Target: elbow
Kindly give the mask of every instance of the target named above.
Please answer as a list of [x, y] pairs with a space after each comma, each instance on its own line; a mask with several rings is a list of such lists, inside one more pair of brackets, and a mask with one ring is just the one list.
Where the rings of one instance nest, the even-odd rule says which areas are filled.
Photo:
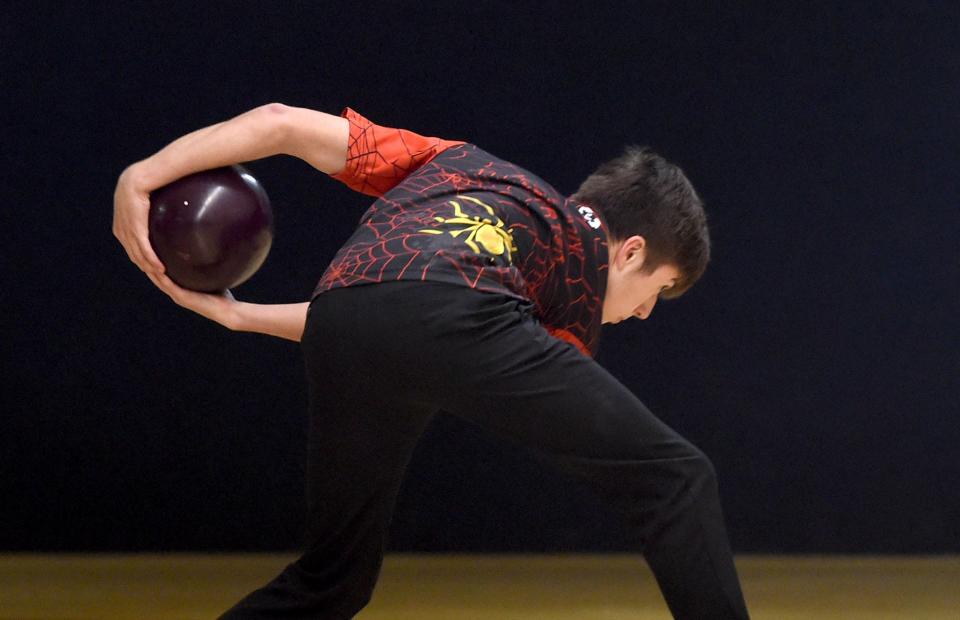
[[260, 107], [267, 115], [279, 117], [283, 116], [289, 109], [289, 106], [278, 102], [271, 102]]
[[347, 119], [312, 109], [271, 103], [263, 107], [264, 123], [272, 127], [271, 136], [275, 141], [271, 146], [276, 152], [293, 156], [305, 161], [315, 168], [327, 174], [334, 174], [345, 169], [349, 147], [350, 125]]
[[270, 154], [277, 154], [282, 153], [290, 135], [290, 107], [278, 102], [264, 104], [257, 109], [260, 125], [263, 129], [266, 138], [272, 146]]

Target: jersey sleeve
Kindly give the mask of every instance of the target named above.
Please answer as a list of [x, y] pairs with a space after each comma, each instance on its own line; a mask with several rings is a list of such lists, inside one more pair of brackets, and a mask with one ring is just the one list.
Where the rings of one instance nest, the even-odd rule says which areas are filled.
[[339, 116], [349, 120], [349, 131], [348, 150], [345, 167], [339, 172], [330, 176], [358, 192], [379, 197], [397, 185], [408, 175], [434, 158], [449, 147], [466, 144], [462, 141], [448, 140], [435, 137], [426, 137], [408, 130], [381, 126], [373, 123], [349, 107], [345, 107]]
[[594, 357], [594, 353], [575, 335], [570, 331], [566, 329], [558, 328], [544, 325], [550, 335], [556, 338], [574, 345], [579, 351], [581, 353], [587, 357]]

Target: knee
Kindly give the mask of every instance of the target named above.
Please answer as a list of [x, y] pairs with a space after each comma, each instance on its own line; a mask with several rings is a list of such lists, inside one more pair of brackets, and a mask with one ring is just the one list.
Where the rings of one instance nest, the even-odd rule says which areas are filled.
[[633, 499], [637, 501], [651, 499], [661, 506], [672, 505], [678, 502], [685, 503], [715, 488], [717, 483], [715, 466], [709, 457], [696, 446], [682, 438], [673, 444], [670, 455], [648, 461], [639, 461], [636, 472]]
[[714, 464], [704, 452], [685, 439], [675, 443], [670, 455], [654, 459], [634, 461], [630, 463], [627, 477], [620, 478], [621, 482], [625, 479], [630, 481], [627, 485], [617, 484], [614, 494], [619, 500], [624, 494], [633, 502], [651, 502], [663, 506], [692, 500], [696, 496], [716, 491], [717, 476]]
[[694, 490], [716, 486], [717, 475], [715, 467], [711, 459], [701, 450], [691, 443], [686, 442], [686, 455], [677, 460], [677, 466], [682, 475], [685, 490]]

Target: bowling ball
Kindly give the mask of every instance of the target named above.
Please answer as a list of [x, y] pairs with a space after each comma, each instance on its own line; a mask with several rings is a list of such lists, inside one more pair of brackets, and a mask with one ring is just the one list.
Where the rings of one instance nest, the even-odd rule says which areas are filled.
[[245, 282], [260, 268], [270, 249], [273, 237], [273, 215], [268, 197], [258, 181], [242, 166], [234, 165], [199, 172], [181, 178], [151, 192], [148, 222], [150, 243], [169, 277], [181, 287], [203, 292], [221, 292]]

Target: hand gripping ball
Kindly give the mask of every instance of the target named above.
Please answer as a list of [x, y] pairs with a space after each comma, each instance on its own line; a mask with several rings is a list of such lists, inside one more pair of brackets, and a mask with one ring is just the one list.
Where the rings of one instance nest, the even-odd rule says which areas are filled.
[[243, 167], [235, 165], [190, 174], [150, 193], [149, 232], [150, 243], [170, 278], [182, 287], [203, 292], [221, 292], [245, 282], [261, 267], [269, 252], [273, 237], [273, 215], [268, 197], [258, 181]]

